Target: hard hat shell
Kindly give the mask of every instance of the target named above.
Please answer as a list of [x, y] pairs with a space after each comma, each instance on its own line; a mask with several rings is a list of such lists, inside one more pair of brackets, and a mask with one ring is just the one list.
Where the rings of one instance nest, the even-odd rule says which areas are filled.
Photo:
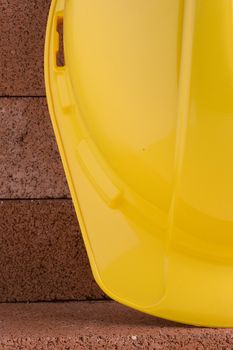
[[[53, 0], [48, 21], [45, 54], [45, 78], [49, 108], [58, 144], [72, 196], [95, 279], [104, 291], [115, 300], [144, 312], [169, 319], [197, 325], [214, 326], [233, 326], [233, 113], [233, 0]], [[57, 23], [64, 20], [64, 34], [65, 66], [59, 67], [56, 62], [58, 46]]]

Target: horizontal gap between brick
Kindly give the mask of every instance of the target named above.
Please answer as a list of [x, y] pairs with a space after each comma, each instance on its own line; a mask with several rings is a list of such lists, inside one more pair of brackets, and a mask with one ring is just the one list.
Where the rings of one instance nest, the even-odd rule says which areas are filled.
[[105, 302], [114, 303], [114, 301], [113, 301], [106, 296], [105, 298], [103, 295], [103, 298], [94, 298], [72, 299], [55, 299], [47, 300], [29, 301], [17, 301], [13, 300], [13, 301], [0, 302], [0, 306], [2, 304], [34, 304], [53, 303], [62, 303], [60, 304], [67, 303], [82, 303], [86, 302], [86, 303]]
[[0, 199], [1, 202], [6, 201], [54, 201], [59, 200], [61, 201], [65, 200], [69, 201], [73, 200], [69, 197], [60, 197], [56, 198], [52, 197], [54, 198], [0, 198]]
[[4, 95], [0, 95], [0, 99], [27, 99], [31, 98], [33, 99], [38, 98], [38, 99], [42, 98], [46, 98], [46, 96], [44, 95], [38, 96], [34, 95], [36, 96], [32, 95], [28, 96], [19, 95], [13, 96]]

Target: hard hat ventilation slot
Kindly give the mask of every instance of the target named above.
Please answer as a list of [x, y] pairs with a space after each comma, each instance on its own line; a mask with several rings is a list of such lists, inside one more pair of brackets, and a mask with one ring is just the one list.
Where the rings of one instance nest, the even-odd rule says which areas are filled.
[[65, 65], [64, 48], [64, 44], [63, 25], [63, 17], [58, 17], [57, 24], [57, 29], [56, 27], [59, 37], [59, 46], [58, 51], [56, 57], [56, 63], [57, 67], [64, 67]]

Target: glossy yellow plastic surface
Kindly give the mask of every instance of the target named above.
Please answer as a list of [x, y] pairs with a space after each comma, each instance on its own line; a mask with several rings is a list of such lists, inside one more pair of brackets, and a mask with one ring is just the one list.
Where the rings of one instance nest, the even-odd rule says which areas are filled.
[[[214, 326], [233, 326], [233, 67], [233, 0], [53, 0], [48, 23], [45, 56], [46, 87], [50, 112], [58, 144], [95, 279], [105, 292], [115, 300], [147, 313], [169, 319], [197, 325]], [[56, 54], [58, 47], [57, 22], [64, 20], [65, 67], [56, 67]]]

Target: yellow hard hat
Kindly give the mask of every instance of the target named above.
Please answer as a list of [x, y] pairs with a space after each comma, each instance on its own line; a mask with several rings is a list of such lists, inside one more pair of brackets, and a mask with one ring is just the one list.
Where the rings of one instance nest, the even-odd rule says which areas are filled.
[[[53, 0], [47, 28], [45, 56], [45, 78], [49, 108], [60, 152], [94, 276], [101, 288], [113, 299], [144, 312], [169, 319], [197, 325], [214, 326], [233, 326], [233, 64], [233, 0]], [[59, 45], [57, 26], [61, 21], [64, 25], [64, 41], [65, 63], [59, 67], [56, 57]]]

